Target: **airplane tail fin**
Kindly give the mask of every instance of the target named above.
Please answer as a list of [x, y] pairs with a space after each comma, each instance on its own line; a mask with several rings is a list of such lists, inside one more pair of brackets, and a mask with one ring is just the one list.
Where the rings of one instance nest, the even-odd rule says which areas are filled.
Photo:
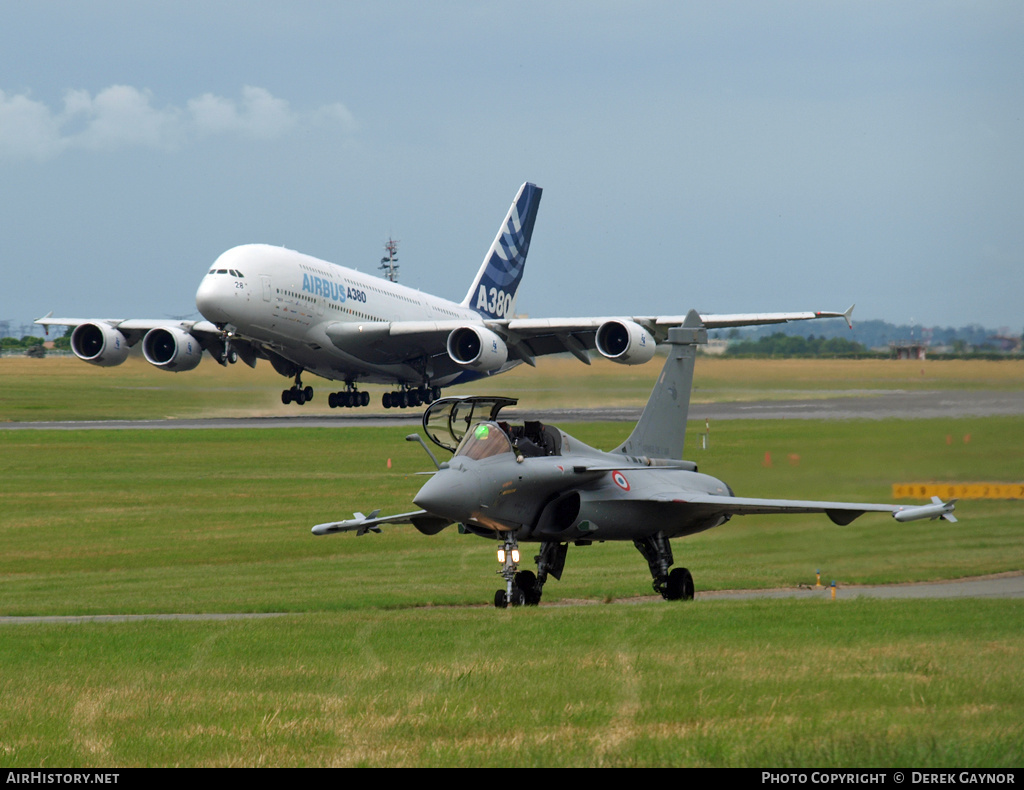
[[524, 183], [518, 192], [465, 298], [461, 304], [474, 310], [486, 318], [506, 318], [512, 316], [516, 292], [521, 280], [542, 193], [542, 189], [531, 183]]
[[667, 342], [670, 346], [669, 354], [639, 421], [630, 435], [615, 451], [632, 456], [678, 460], [682, 459], [695, 361], [696, 345], [707, 342], [707, 332], [698, 313], [691, 309], [681, 326], [669, 329]]

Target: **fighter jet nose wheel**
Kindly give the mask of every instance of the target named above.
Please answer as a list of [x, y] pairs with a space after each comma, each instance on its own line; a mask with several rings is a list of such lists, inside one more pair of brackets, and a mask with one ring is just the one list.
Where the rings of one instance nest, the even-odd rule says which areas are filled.
[[494, 603], [496, 608], [506, 608], [510, 605], [514, 607], [528, 605], [526, 596], [523, 591], [514, 586], [510, 594], [502, 589], [497, 590], [495, 594]]

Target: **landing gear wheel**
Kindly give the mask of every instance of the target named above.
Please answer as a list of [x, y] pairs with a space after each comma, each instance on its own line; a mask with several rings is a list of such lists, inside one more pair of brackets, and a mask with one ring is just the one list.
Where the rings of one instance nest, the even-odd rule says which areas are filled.
[[303, 387], [301, 381], [301, 370], [296, 374], [294, 385], [289, 389], [282, 391], [282, 403], [286, 405], [293, 402], [299, 405], [301, 405], [313, 399], [313, 388], [310, 386]]
[[500, 589], [496, 591], [494, 598], [494, 604], [496, 608], [507, 608], [508, 604], [506, 590]]
[[531, 571], [525, 570], [517, 573], [515, 577], [514, 588], [520, 590], [524, 598], [524, 605], [531, 606], [535, 606], [539, 604], [541, 596], [540, 592], [537, 588], [537, 576]]
[[675, 568], [670, 573], [663, 594], [666, 600], [692, 600], [694, 597], [694, 583], [690, 571], [685, 568]]

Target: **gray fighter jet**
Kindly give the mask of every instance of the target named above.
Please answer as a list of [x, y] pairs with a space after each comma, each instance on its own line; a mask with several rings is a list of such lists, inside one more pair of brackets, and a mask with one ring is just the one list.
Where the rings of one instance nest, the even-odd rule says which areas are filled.
[[[406, 438], [421, 443], [438, 468], [412, 500], [420, 510], [389, 516], [355, 514], [354, 519], [317, 525], [311, 530], [315, 536], [355, 530], [359, 536], [386, 524], [409, 523], [430, 536], [455, 523], [462, 531], [499, 541], [498, 559], [506, 586], [495, 593], [495, 606], [538, 605], [547, 577], [561, 578], [569, 544], [582, 545], [612, 540], [632, 541], [649, 565], [655, 591], [668, 600], [693, 599], [694, 583], [689, 570], [674, 565], [671, 541], [724, 524], [733, 516], [757, 514], [824, 513], [835, 523], [844, 526], [866, 512], [887, 512], [900, 522], [927, 518], [953, 521], [954, 500], [917, 506], [736, 497], [727, 483], [697, 471], [697, 464], [682, 459], [696, 348], [708, 338], [698, 313], [691, 311], [681, 326], [668, 330], [669, 355], [640, 419], [627, 441], [611, 452], [596, 450], [555, 427], [534, 421], [512, 426], [498, 419], [500, 409], [516, 403], [516, 399], [487, 397], [445, 398], [434, 402], [423, 415], [424, 432], [436, 444], [454, 454], [450, 461], [440, 464], [417, 433]], [[520, 542], [538, 542], [537, 573], [520, 569]]]

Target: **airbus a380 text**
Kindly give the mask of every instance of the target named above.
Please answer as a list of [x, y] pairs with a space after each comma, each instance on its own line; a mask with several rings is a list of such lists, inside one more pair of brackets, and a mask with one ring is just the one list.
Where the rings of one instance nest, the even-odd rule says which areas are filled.
[[[267, 359], [277, 372], [295, 382], [281, 393], [283, 402], [302, 404], [314, 397], [312, 387], [302, 385], [302, 375], [308, 372], [346, 386], [329, 396], [330, 407], [368, 406], [370, 397], [358, 387], [369, 382], [394, 387], [381, 398], [385, 407], [415, 406], [436, 399], [443, 387], [501, 373], [523, 362], [533, 366], [537, 356], [568, 351], [589, 365], [591, 350], [617, 363], [632, 365], [648, 362], [671, 326], [679, 326], [684, 316], [644, 316], [540, 319], [514, 317], [517, 290], [521, 282], [542, 192], [535, 184], [521, 186], [464, 299], [458, 303], [281, 247], [253, 243], [232, 248], [218, 258], [201, 281], [195, 299], [202, 321], [55, 318], [52, 313], [36, 321], [42, 326], [72, 326], [71, 348], [81, 360], [104, 367], [123, 364], [131, 348], [141, 342], [145, 359], [162, 370], [177, 372], [195, 369], [205, 351], [223, 365], [240, 359], [254, 367], [258, 359]], [[707, 329], [833, 317], [850, 318], [848, 311], [715, 315], [700, 316]]]

